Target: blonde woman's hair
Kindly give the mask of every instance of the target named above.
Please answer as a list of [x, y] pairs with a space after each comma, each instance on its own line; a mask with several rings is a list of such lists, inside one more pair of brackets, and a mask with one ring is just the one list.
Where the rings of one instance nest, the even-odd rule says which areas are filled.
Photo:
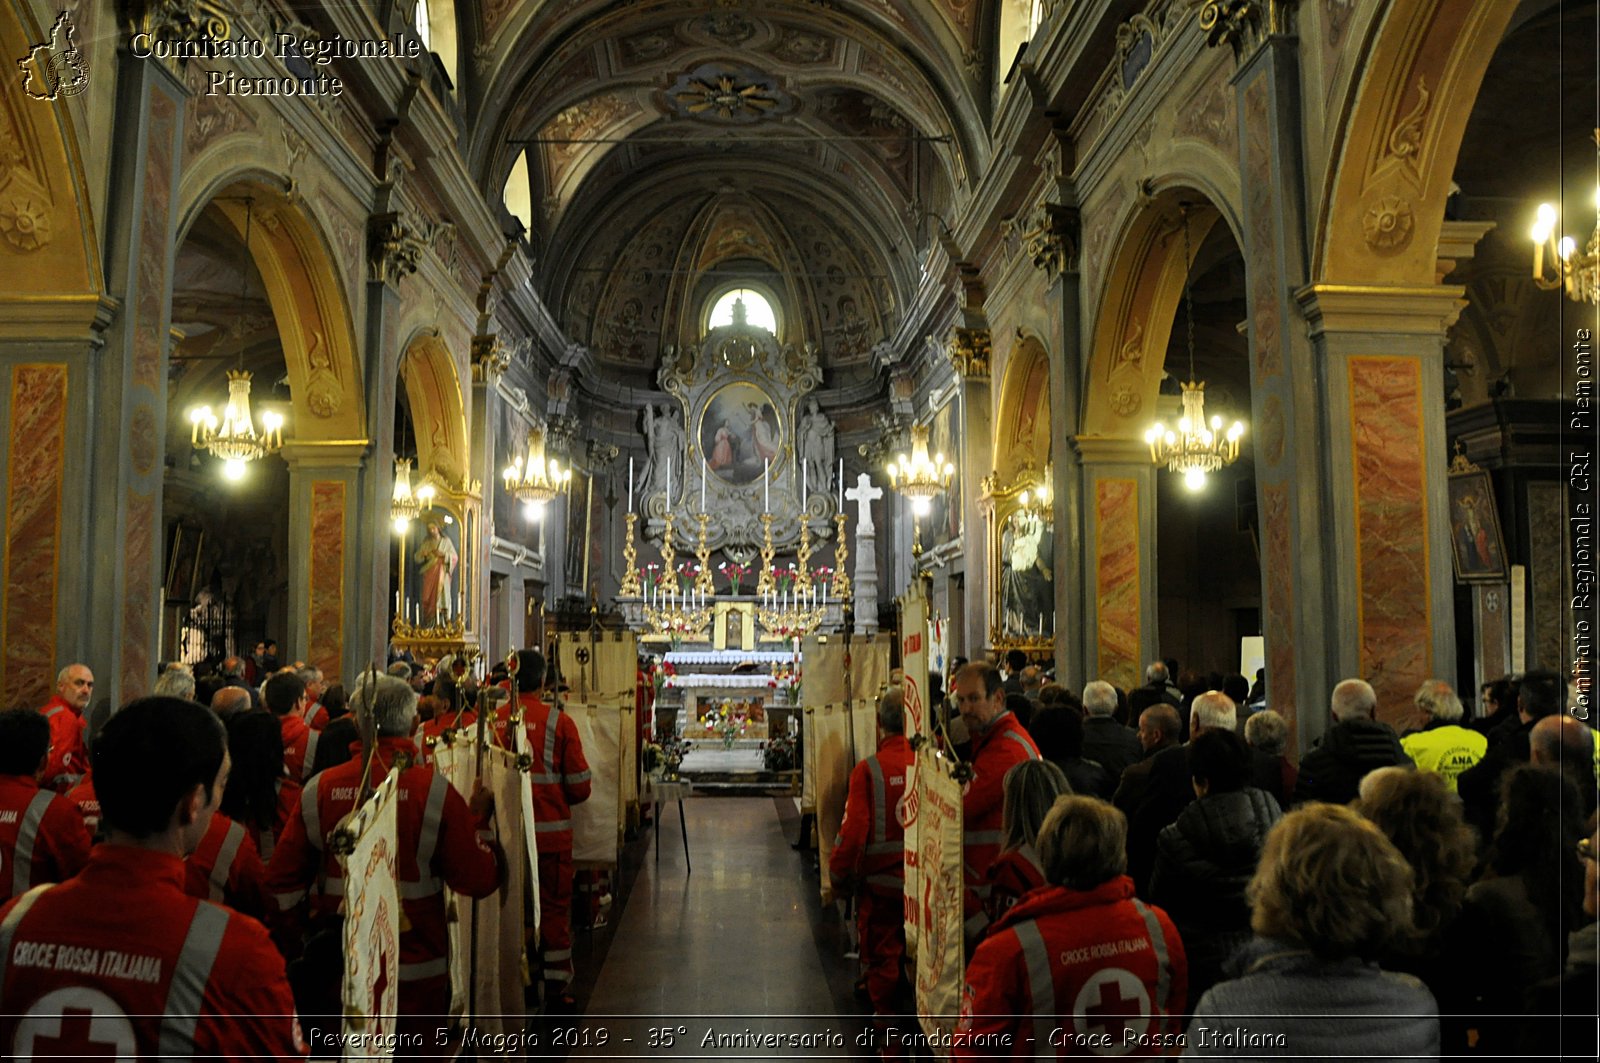
[[1054, 884], [1077, 890], [1090, 890], [1126, 871], [1126, 818], [1122, 812], [1108, 803], [1094, 797], [1068, 794], [1057, 798], [1041, 827], [1036, 845], [1046, 880]]
[[1003, 827], [1002, 848], [1011, 849], [1026, 845], [1036, 845], [1044, 821], [1050, 812], [1057, 797], [1074, 792], [1062, 770], [1056, 764], [1044, 759], [1021, 760], [1007, 770], [1003, 778]]
[[1365, 960], [1377, 959], [1395, 939], [1413, 932], [1412, 869], [1398, 850], [1378, 827], [1348, 807], [1313, 803], [1290, 812], [1269, 833], [1258, 867], [1246, 891], [1252, 907], [1252, 928], [1257, 934], [1298, 944], [1326, 959], [1358, 956]]

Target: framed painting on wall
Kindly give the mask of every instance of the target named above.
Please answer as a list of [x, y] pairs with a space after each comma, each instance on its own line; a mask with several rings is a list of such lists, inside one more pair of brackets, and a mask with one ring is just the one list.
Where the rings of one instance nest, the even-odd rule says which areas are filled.
[[1486, 470], [1451, 473], [1448, 486], [1452, 554], [1457, 581], [1465, 583], [1505, 582], [1509, 575], [1491, 478]]

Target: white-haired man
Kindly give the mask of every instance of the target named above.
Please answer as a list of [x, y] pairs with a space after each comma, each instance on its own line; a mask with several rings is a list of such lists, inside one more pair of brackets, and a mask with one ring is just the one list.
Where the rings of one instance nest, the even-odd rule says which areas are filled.
[[1401, 745], [1419, 770], [1438, 774], [1453, 793], [1457, 790], [1457, 776], [1482, 760], [1489, 741], [1482, 733], [1460, 725], [1464, 715], [1463, 704], [1451, 686], [1443, 680], [1429, 679], [1420, 686], [1414, 697], [1414, 703], [1424, 720], [1421, 729], [1402, 738]]
[[1137, 733], [1117, 721], [1114, 716], [1118, 703], [1117, 689], [1104, 680], [1094, 680], [1085, 686], [1082, 696], [1085, 713], [1082, 757], [1101, 763], [1116, 779], [1128, 767], [1140, 760], [1143, 750]]
[[[1161, 830], [1172, 823], [1195, 798], [1186, 745], [1178, 745], [1159, 751], [1151, 758], [1148, 784], [1130, 819], [1127, 845], [1129, 869], [1141, 891], [1147, 889], [1156, 851], [1156, 840]], [[1237, 727], [1237, 709], [1232, 699], [1222, 692], [1213, 690], [1195, 697], [1190, 709], [1190, 742], [1209, 730], [1235, 731]]]
[[1361, 778], [1371, 771], [1391, 765], [1412, 766], [1412, 762], [1392, 728], [1376, 719], [1376, 695], [1370, 684], [1358, 678], [1350, 678], [1336, 685], [1329, 700], [1333, 724], [1320, 743], [1302, 758], [1293, 798], [1295, 804], [1312, 800], [1344, 805], [1357, 796]]
[[94, 689], [94, 675], [88, 667], [80, 663], [66, 665], [57, 675], [57, 693], [38, 710], [49, 721], [51, 735], [50, 752], [41, 779], [41, 786], [63, 793], [75, 786], [89, 767], [84, 734], [87, 727], [86, 711]]

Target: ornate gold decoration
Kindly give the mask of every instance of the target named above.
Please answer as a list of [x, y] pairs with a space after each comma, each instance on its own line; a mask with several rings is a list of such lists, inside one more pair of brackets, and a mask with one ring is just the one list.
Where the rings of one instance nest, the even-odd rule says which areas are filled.
[[1424, 78], [1419, 74], [1417, 81], [1418, 99], [1414, 106], [1398, 119], [1387, 140], [1388, 153], [1414, 164], [1422, 144], [1422, 135], [1431, 95], [1426, 87]]
[[[1533, 279], [1537, 287], [1547, 291], [1564, 288], [1568, 299], [1582, 303], [1600, 304], [1600, 222], [1598, 220], [1581, 254], [1574, 238], [1570, 236], [1557, 237], [1559, 213], [1555, 205], [1544, 203], [1538, 207], [1536, 223], [1531, 234], [1534, 245]], [[1600, 184], [1595, 188], [1595, 202], [1600, 205]], [[1595, 129], [1595, 142], [1600, 146], [1600, 129]]]
[[672, 89], [669, 93], [679, 106], [690, 115], [714, 115], [726, 120], [760, 118], [779, 107], [780, 100], [771, 86], [758, 83], [735, 73], [723, 73], [707, 77], [690, 77], [685, 85]]
[[625, 515], [625, 537], [623, 547], [625, 570], [619, 588], [619, 597], [635, 597], [640, 595], [642, 590], [637, 567], [637, 551], [635, 545], [636, 526], [638, 514], [630, 510]]
[[9, 244], [21, 251], [28, 252], [39, 250], [50, 242], [52, 231], [50, 207], [43, 199], [31, 196], [15, 197], [0, 205], [0, 232]]
[[1454, 444], [1454, 454], [1447, 472], [1452, 475], [1481, 472], [1483, 468], [1466, 457], [1464, 440], [1457, 438]]
[[1113, 390], [1109, 398], [1108, 404], [1112, 411], [1120, 416], [1127, 417], [1135, 415], [1142, 406], [1142, 398], [1137, 390], [1125, 385]]
[[799, 522], [799, 541], [796, 552], [797, 572], [795, 582], [795, 590], [803, 594], [812, 590], [812, 580], [809, 567], [809, 563], [812, 552], [809, 523], [802, 512]]
[[972, 329], [953, 325], [946, 335], [944, 346], [945, 352], [951, 363], [963, 378], [987, 379], [990, 375], [991, 357], [991, 337], [988, 329]]
[[1206, 34], [1207, 44], [1212, 47], [1225, 43], [1231, 47], [1236, 59], [1253, 52], [1271, 35], [1289, 32], [1289, 21], [1293, 0], [1203, 0], [1198, 17], [1199, 28]]
[[214, 41], [220, 41], [231, 37], [231, 22], [228, 9], [212, 0], [145, 0], [125, 8], [130, 17], [134, 31], [149, 33], [152, 38], [170, 41], [196, 41], [204, 38]]
[[844, 511], [836, 512], [833, 518], [836, 525], [836, 538], [834, 564], [833, 593], [841, 603], [846, 603], [851, 599], [852, 587], [850, 578], [846, 572], [846, 562], [848, 558], [848, 546], [845, 533], [845, 527], [847, 516]]
[[1363, 226], [1366, 243], [1375, 251], [1386, 252], [1399, 250], [1409, 243], [1414, 225], [1413, 210], [1407, 201], [1396, 196], [1384, 196], [1368, 209], [1363, 218]]
[[369, 262], [371, 279], [389, 285], [396, 285], [405, 276], [416, 272], [423, 252], [426, 246], [410, 225], [403, 221], [396, 212], [372, 215], [369, 221]]
[[773, 591], [775, 587], [772, 571], [773, 560], [775, 553], [772, 530], [774, 515], [769, 512], [763, 512], [759, 518], [762, 526], [763, 542], [761, 548], [761, 566], [756, 585], [756, 595], [763, 595]]
[[711, 552], [708, 542], [708, 530], [709, 514], [699, 512], [696, 516], [697, 526], [697, 537], [695, 553], [700, 567], [694, 585], [695, 591], [703, 595], [703, 600], [708, 601], [715, 596], [715, 587], [710, 564]]
[[497, 334], [475, 336], [471, 342], [471, 353], [472, 375], [474, 382], [489, 383], [508, 370], [511, 363], [511, 351], [502, 342]]
[[1004, 235], [1013, 236], [1034, 266], [1052, 278], [1068, 270], [1077, 268], [1079, 244], [1077, 211], [1055, 204], [1039, 204], [1024, 221], [1009, 220], [1003, 224]]

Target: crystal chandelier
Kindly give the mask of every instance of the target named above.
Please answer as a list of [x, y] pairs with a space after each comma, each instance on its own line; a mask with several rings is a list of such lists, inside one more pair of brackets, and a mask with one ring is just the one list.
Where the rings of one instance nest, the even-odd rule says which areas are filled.
[[1195, 339], [1190, 274], [1191, 269], [1187, 206], [1182, 209], [1184, 244], [1184, 297], [1187, 326], [1187, 345], [1189, 364], [1189, 380], [1181, 385], [1183, 413], [1174, 431], [1157, 422], [1145, 434], [1153, 463], [1183, 474], [1185, 486], [1193, 492], [1204, 488], [1206, 475], [1231, 463], [1237, 458], [1244, 425], [1236, 420], [1223, 431], [1223, 417], [1213, 414], [1208, 423], [1204, 409], [1204, 382], [1196, 382], [1194, 370]]
[[528, 519], [537, 520], [542, 519], [546, 505], [568, 490], [572, 474], [570, 469], [563, 469], [554, 457], [546, 459], [543, 428], [536, 427], [530, 430], [526, 461], [519, 455], [502, 473], [507, 491], [524, 504], [524, 512]]
[[262, 431], [257, 432], [251, 409], [250, 396], [252, 375], [243, 368], [243, 333], [247, 292], [253, 200], [246, 199], [247, 213], [243, 252], [241, 263], [240, 313], [236, 328], [239, 345], [239, 368], [227, 372], [228, 396], [220, 421], [207, 404], [192, 408], [188, 415], [192, 425], [191, 444], [196, 450], [207, 450], [224, 462], [224, 475], [231, 480], [243, 479], [246, 463], [279, 451], [282, 445], [283, 416], [273, 410], [262, 411]]
[[[1536, 222], [1531, 233], [1534, 246], [1533, 279], [1537, 286], [1545, 290], [1564, 289], [1568, 298], [1579, 303], [1600, 304], [1600, 185], [1595, 189], [1596, 224], [1581, 255], [1573, 236], [1557, 236], [1558, 212], [1554, 205], [1545, 202], [1538, 207]], [[1600, 129], [1595, 135], [1600, 141]]]
[[931, 501], [948, 487], [956, 469], [941, 451], [930, 458], [928, 452], [928, 428], [922, 425], [913, 425], [911, 429], [912, 449], [909, 459], [904, 452], [886, 466], [891, 486], [912, 501], [914, 514], [923, 517], [929, 512]]
[[395, 530], [404, 534], [411, 522], [432, 506], [436, 491], [432, 483], [425, 479], [413, 490], [411, 479], [412, 463], [410, 459], [397, 458], [395, 462], [394, 481], [391, 504], [391, 517]]

